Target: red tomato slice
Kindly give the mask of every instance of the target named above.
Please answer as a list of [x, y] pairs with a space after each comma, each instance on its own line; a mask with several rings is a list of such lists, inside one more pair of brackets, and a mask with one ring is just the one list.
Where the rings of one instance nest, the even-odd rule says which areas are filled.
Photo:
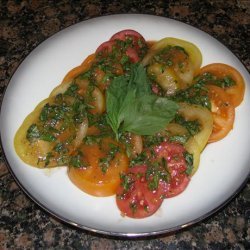
[[126, 55], [130, 58], [131, 62], [135, 63], [139, 61], [140, 59], [138, 55], [138, 54], [134, 48], [128, 48], [126, 51]]
[[180, 144], [171, 142], [164, 142], [154, 148], [157, 155], [157, 158], [163, 158], [166, 160], [169, 173], [170, 173], [170, 180], [165, 190], [165, 194], [166, 198], [174, 197], [184, 191], [188, 185], [190, 180], [190, 178], [186, 172], [187, 168], [187, 164], [185, 159], [184, 154], [186, 151], [184, 147]]
[[181, 173], [171, 179], [171, 182], [168, 184], [167, 184], [165, 196], [166, 198], [170, 198], [176, 196], [184, 191], [188, 185], [190, 181], [190, 178], [185, 174], [181, 174]]
[[101, 52], [105, 54], [111, 53], [112, 51], [113, 46], [115, 45], [115, 41], [107, 41], [103, 43], [96, 49], [95, 55], [96, 54], [97, 54]]
[[123, 40], [123, 41], [128, 37], [132, 37], [138, 39], [136, 40], [141, 39], [145, 42], [145, 40], [141, 34], [133, 30], [129, 29], [125, 30], [123, 30], [114, 34], [110, 39], [111, 41], [114, 40]]
[[132, 39], [131, 46], [130, 44], [126, 51], [126, 55], [130, 58], [131, 62], [135, 63], [139, 61], [144, 55], [142, 52], [146, 50], [145, 49], [147, 46], [146, 42], [142, 35], [139, 33], [133, 30], [127, 29], [129, 30], [123, 30], [113, 35], [110, 39], [110, 41], [114, 41], [118, 40], [125, 41], [128, 39]]
[[[166, 162], [166, 166], [160, 166], [157, 171], [164, 171], [164, 173], [169, 173], [169, 181], [159, 179], [157, 189], [152, 191], [149, 187], [150, 181], [154, 180], [155, 169], [151, 166], [144, 165], [140, 165], [132, 167], [127, 174], [122, 177], [121, 186], [118, 188], [116, 200], [118, 207], [125, 216], [136, 218], [142, 218], [150, 216], [158, 210], [164, 198], [174, 197], [184, 191], [190, 182], [190, 178], [186, 172], [187, 168], [187, 164], [184, 155], [186, 151], [182, 145], [170, 142], [164, 142], [154, 148], [154, 152], [151, 156], [149, 151], [148, 154], [154, 164], [157, 160], [161, 164], [163, 157]], [[147, 175], [153, 168], [153, 174]]]
[[[127, 216], [133, 218], [144, 218], [152, 215], [158, 210], [162, 203], [163, 199], [163, 195], [165, 191], [165, 184], [162, 182], [159, 183], [157, 190], [151, 191], [148, 187], [148, 182], [146, 178], [147, 165], [138, 165], [131, 168], [126, 176], [129, 180], [129, 186], [128, 190], [125, 190], [125, 185], [123, 181], [123, 185], [119, 186], [117, 193], [116, 200], [117, 205], [120, 210], [124, 216]], [[128, 179], [127, 179], [127, 183], [128, 183]]]

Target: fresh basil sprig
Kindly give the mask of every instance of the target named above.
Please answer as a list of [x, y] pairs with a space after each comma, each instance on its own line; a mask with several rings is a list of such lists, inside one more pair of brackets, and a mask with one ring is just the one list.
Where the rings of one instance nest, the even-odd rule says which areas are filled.
[[117, 140], [123, 132], [131, 132], [140, 135], [152, 135], [165, 128], [168, 123], [173, 119], [178, 109], [177, 103], [166, 98], [157, 96], [152, 93], [147, 75], [144, 67], [140, 64], [136, 64], [132, 66], [130, 74], [121, 76], [114, 79], [108, 88], [106, 98], [107, 121], [115, 133]]

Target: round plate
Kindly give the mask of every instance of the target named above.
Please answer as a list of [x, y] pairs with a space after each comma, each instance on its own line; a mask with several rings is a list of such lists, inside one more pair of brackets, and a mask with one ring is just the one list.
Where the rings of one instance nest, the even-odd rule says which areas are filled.
[[199, 47], [203, 56], [203, 65], [215, 62], [220, 62], [229, 64], [238, 69], [244, 78], [246, 83], [250, 82], [249, 74], [239, 60], [224, 46], [206, 33], [183, 23], [166, 18], [147, 15], [129, 15], [115, 15], [96, 18], [76, 24], [57, 33], [41, 44], [28, 55], [13, 75], [5, 93], [1, 110], [1, 139], [4, 152], [9, 168], [16, 180], [27, 194], [42, 207], [50, 213], [64, 221], [83, 229], [110, 235], [131, 236], [141, 236], [158, 234], [172, 231], [185, 227], [201, 220], [215, 212], [235, 195], [246, 181], [249, 174], [250, 158], [249, 150], [250, 146], [250, 97], [249, 88], [247, 84], [244, 101], [236, 110], [236, 118], [233, 130], [225, 139], [207, 146], [202, 155], [199, 169], [193, 177], [189, 186], [181, 195], [164, 201], [159, 211], [151, 217], [143, 219], [133, 219], [122, 217], [116, 205], [114, 196], [106, 198], [97, 198], [86, 194], [73, 185], [67, 176], [67, 168], [58, 168], [50, 170], [42, 170], [31, 167], [23, 163], [16, 154], [13, 145], [13, 140], [16, 132], [26, 116], [31, 112], [40, 101], [48, 96], [54, 87], [58, 85], [69, 70], [78, 65], [102, 43], [107, 40], [116, 32], [125, 29], [134, 29], [143, 35], [146, 40], [158, 40], [165, 37], [174, 37], [190, 41]]

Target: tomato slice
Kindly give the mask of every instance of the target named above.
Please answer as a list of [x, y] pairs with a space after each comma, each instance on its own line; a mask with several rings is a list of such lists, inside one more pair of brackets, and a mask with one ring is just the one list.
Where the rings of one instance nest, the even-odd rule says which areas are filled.
[[[82, 156], [81, 159], [85, 166], [79, 167], [70, 166], [68, 171], [68, 175], [70, 179], [78, 188], [87, 193], [94, 196], [102, 197], [114, 195], [120, 183], [120, 174], [127, 171], [128, 165], [128, 158], [125, 153], [123, 153], [121, 148], [115, 153], [113, 153], [111, 158], [111, 151], [114, 150], [114, 146], [120, 147], [116, 142], [109, 138], [105, 138], [100, 145], [96, 144], [90, 145], [86, 145], [84, 144], [79, 147]], [[113, 145], [111, 148], [111, 144]]]
[[202, 55], [198, 47], [191, 43], [183, 40], [169, 37], [162, 39], [154, 44], [149, 50], [146, 56], [143, 58], [142, 63], [143, 65], [147, 66], [147, 71], [149, 75], [156, 83], [160, 85], [164, 92], [164, 94], [171, 95], [175, 94], [179, 89], [185, 89], [192, 84], [193, 77], [197, 72], [201, 65], [202, 59]]
[[245, 85], [244, 80], [240, 73], [233, 67], [226, 64], [220, 63], [213, 63], [205, 66], [200, 69], [200, 74], [210, 73], [213, 77], [214, 75], [214, 80], [210, 81], [209, 80], [209, 84], [216, 84], [216, 81], [226, 79], [232, 80], [234, 81], [234, 85], [230, 86], [226, 87], [228, 86], [222, 87], [225, 91], [230, 97], [230, 102], [236, 107], [242, 102], [244, 95], [245, 89]]
[[134, 48], [128, 48], [126, 51], [126, 55], [130, 58], [131, 62], [135, 63], [139, 61], [140, 60], [139, 56], [137, 52]]
[[50, 95], [50, 97], [55, 96], [66, 91], [74, 79], [81, 74], [88, 71], [91, 67], [95, 59], [95, 54], [90, 54], [82, 63], [82, 64], [76, 67], [69, 71], [63, 79], [62, 83], [53, 89]]
[[165, 159], [167, 163], [167, 167], [170, 174], [170, 180], [165, 188], [165, 194], [166, 198], [174, 197], [175, 196], [183, 192], [189, 184], [190, 178], [186, 172], [187, 168], [187, 164], [184, 155], [186, 151], [183, 145], [177, 143], [171, 142], [164, 142], [154, 148], [157, 156], [157, 158], [163, 158]]
[[111, 53], [113, 48], [114, 45], [115, 47], [115, 41], [107, 41], [103, 43], [96, 49], [95, 55], [96, 54], [97, 54], [101, 52], [105, 55]]
[[118, 207], [124, 216], [127, 216], [133, 218], [144, 218], [150, 216], [156, 212], [162, 204], [163, 200], [163, 195], [165, 191], [165, 184], [162, 182], [159, 183], [157, 190], [151, 191], [148, 186], [148, 181], [146, 177], [147, 167], [146, 165], [138, 165], [131, 168], [127, 174], [122, 177], [122, 182], [118, 189], [116, 198], [116, 202]]
[[172, 177], [171, 181], [168, 185], [167, 190], [165, 194], [166, 198], [170, 198], [178, 195], [184, 191], [188, 185], [190, 181], [190, 178], [185, 174], [183, 174], [179, 173], [178, 176], [176, 176]]
[[208, 141], [209, 143], [217, 141], [222, 139], [223, 138], [232, 130], [235, 116], [235, 110], [234, 106], [230, 103], [230, 97], [222, 88], [212, 85], [208, 85], [207, 87], [209, 91], [209, 97], [212, 105], [213, 127], [212, 133], [210, 136]]
[[[173, 197], [179, 194], [185, 190], [189, 183], [190, 179], [189, 175], [186, 173], [187, 165], [184, 155], [186, 151], [184, 147], [181, 144], [169, 142], [162, 142], [162, 143], [154, 147], [154, 152], [151, 150], [147, 151], [150, 163], [142, 165], [137, 165], [131, 168], [126, 175], [123, 175], [121, 184], [118, 189], [116, 199], [117, 205], [123, 214], [123, 215], [134, 218], [144, 218], [152, 215], [158, 210], [162, 203], [163, 199]], [[157, 187], [149, 185], [153, 182], [154, 186], [157, 181]]]
[[147, 49], [147, 44], [143, 36], [139, 33], [135, 31], [130, 29], [125, 29], [127, 30], [123, 30], [116, 33], [110, 38], [110, 41], [116, 41], [118, 40], [126, 42], [127, 49], [126, 50], [126, 54], [130, 59], [132, 63], [136, 63], [136, 62], [140, 61], [145, 54]]
[[197, 143], [199, 148], [200, 152], [204, 149], [212, 132], [213, 126], [213, 117], [210, 111], [207, 109], [198, 105], [196, 105], [185, 103], [179, 103], [180, 107], [178, 111], [179, 114], [185, 118], [185, 120], [189, 121], [193, 121], [197, 120], [199, 122], [200, 126], [200, 131], [196, 134], [193, 137]]
[[175, 38], [170, 37], [166, 37], [155, 43], [153, 45], [150, 49], [145, 57], [142, 62], [144, 65], [148, 65], [150, 62], [153, 56], [160, 51], [169, 46], [177, 46], [184, 49], [187, 53], [192, 64], [195, 72], [197, 72], [201, 65], [202, 61], [202, 55], [198, 47], [192, 43], [191, 43], [187, 41]]
[[109, 40], [101, 44], [97, 49], [95, 53], [95, 58], [93, 75], [93, 79], [101, 91], [104, 92], [107, 88], [114, 77], [117, 76], [122, 75], [130, 70], [132, 63], [136, 63], [142, 60], [148, 49], [148, 46], [145, 40], [138, 32], [131, 30], [125, 30], [117, 33]]
[[112, 40], [124, 40], [129, 37], [131, 37], [138, 40], [139, 39], [140, 39], [145, 42], [145, 40], [141, 34], [134, 30], [128, 29], [124, 30], [123, 30], [116, 33], [109, 39]]

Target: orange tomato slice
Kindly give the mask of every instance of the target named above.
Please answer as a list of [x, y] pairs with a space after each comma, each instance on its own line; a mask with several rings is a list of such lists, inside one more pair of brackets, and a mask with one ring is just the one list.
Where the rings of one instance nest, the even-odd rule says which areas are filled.
[[69, 82], [73, 80], [76, 77], [82, 73], [87, 71], [90, 68], [94, 61], [95, 57], [95, 55], [94, 54], [90, 54], [82, 63], [82, 64], [74, 68], [67, 73], [62, 82], [63, 83]]
[[93, 63], [95, 58], [95, 54], [91, 54], [78, 66], [70, 70], [63, 79], [61, 83], [61, 84], [54, 88], [50, 94], [50, 97], [58, 95], [60, 93], [64, 93], [68, 88], [72, 82], [74, 78], [75, 78], [81, 74], [89, 70]]
[[226, 93], [230, 96], [230, 102], [236, 107], [242, 102], [244, 95], [245, 89], [245, 85], [244, 80], [240, 73], [234, 68], [233, 67], [226, 64], [220, 63], [213, 63], [205, 66], [200, 69], [200, 74], [209, 73], [210, 73], [216, 77], [216, 78], [221, 79], [225, 77], [230, 77], [235, 83], [235, 85], [229, 87], [225, 87], [224, 89]]
[[213, 129], [208, 141], [209, 143], [217, 141], [222, 139], [223, 138], [232, 130], [235, 116], [235, 108], [230, 102], [230, 97], [222, 88], [212, 85], [207, 85], [207, 87], [209, 91], [209, 97], [211, 102], [212, 110], [211, 110], [213, 118]]
[[129, 162], [127, 155], [121, 151], [116, 153], [114, 157], [109, 163], [109, 165], [105, 172], [101, 169], [100, 164], [100, 160], [106, 157], [110, 149], [108, 145], [114, 142], [107, 138], [103, 142], [101, 148], [99, 144], [87, 145], [81, 145], [80, 150], [83, 154], [84, 159], [88, 165], [86, 168], [69, 167], [68, 171], [68, 175], [70, 179], [78, 188], [87, 193], [94, 196], [103, 197], [110, 196], [115, 194], [120, 184], [120, 173], [126, 172], [128, 168]]

